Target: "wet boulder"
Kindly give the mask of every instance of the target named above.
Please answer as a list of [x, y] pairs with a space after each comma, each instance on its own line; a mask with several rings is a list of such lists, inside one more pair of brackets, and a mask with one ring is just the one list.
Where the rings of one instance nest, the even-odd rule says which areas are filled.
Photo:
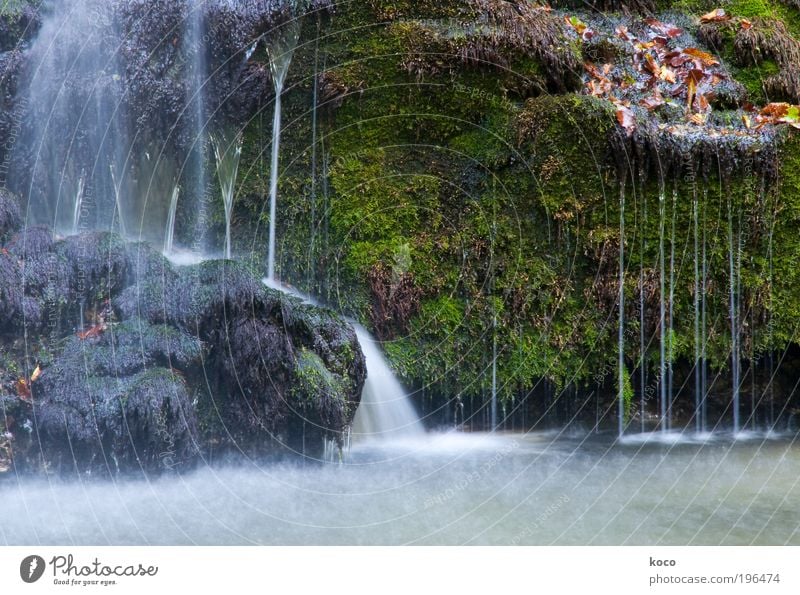
[[365, 362], [352, 327], [335, 313], [309, 305], [266, 286], [251, 266], [231, 261], [209, 261], [194, 266], [176, 267], [145, 243], [127, 243], [110, 233], [87, 233], [56, 240], [47, 228], [31, 227], [15, 235], [0, 254], [0, 347], [7, 360], [0, 390], [16, 421], [8, 427], [18, 468], [101, 474], [135, 471], [156, 472], [190, 465], [207, 454], [260, 456], [290, 451], [319, 455], [327, 439], [340, 442], [354, 415], [366, 375]]
[[37, 430], [43, 454], [49, 465], [63, 471], [114, 473], [125, 470], [156, 471], [191, 464], [198, 452], [197, 419], [187, 373], [199, 360], [203, 348], [196, 340], [174, 329], [134, 320], [110, 327], [96, 336], [69, 338], [61, 354], [43, 372], [33, 385], [34, 409]]
[[0, 239], [4, 238], [18, 229], [21, 223], [19, 201], [17, 197], [6, 189], [0, 187]]
[[113, 302], [120, 318], [140, 315], [151, 323], [172, 325], [196, 337], [208, 347], [204, 373], [210, 391], [207, 400], [200, 404], [209, 439], [219, 446], [259, 453], [265, 445], [277, 444], [295, 450], [320, 450], [325, 439], [339, 440], [354, 414], [366, 374], [365, 362], [352, 327], [333, 312], [306, 305], [299, 300], [268, 288], [247, 265], [230, 261], [210, 261], [195, 266], [185, 267], [176, 273], [150, 277], [127, 289]]

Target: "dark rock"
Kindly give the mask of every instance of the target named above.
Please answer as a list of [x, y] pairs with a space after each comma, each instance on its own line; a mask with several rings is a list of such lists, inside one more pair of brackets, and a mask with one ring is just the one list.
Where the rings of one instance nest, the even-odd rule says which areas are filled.
[[49, 461], [66, 471], [74, 465], [78, 471], [105, 470], [113, 472], [141, 468], [148, 471], [189, 464], [197, 453], [197, 418], [184, 372], [199, 360], [201, 348], [198, 342], [174, 329], [149, 325], [141, 321], [130, 321], [108, 329], [96, 338], [81, 339], [76, 337], [69, 340], [60, 355], [42, 374], [34, 386], [36, 425], [43, 450]]
[[19, 209], [19, 202], [17, 197], [4, 188], [0, 187], [0, 240], [18, 229], [21, 223], [21, 219]]
[[[6, 335], [9, 367], [20, 371], [0, 379], [0, 393], [13, 394], [18, 378], [29, 379], [35, 366], [40, 366], [40, 377], [29, 381], [35, 406], [22, 398], [6, 397], [7, 408], [16, 407], [15, 417], [29, 419], [30, 441], [20, 441], [19, 422], [13, 428], [17, 464], [68, 472], [157, 471], [192, 464], [200, 454], [212, 449], [215, 457], [226, 453], [271, 454], [277, 448], [319, 454], [326, 439], [339, 440], [354, 415], [367, 371], [353, 328], [337, 315], [266, 287], [251, 267], [232, 261], [211, 261], [178, 269], [146, 244], [127, 244], [110, 233], [88, 233], [54, 241], [48, 229], [34, 227], [16, 235], [0, 258], [0, 334]], [[24, 333], [27, 341], [15, 340]]]

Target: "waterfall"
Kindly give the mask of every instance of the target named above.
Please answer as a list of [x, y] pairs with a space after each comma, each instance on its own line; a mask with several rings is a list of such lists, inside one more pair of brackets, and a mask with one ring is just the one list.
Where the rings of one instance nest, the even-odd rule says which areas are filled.
[[[209, 248], [206, 238], [207, 228], [204, 197], [212, 191], [208, 187], [206, 127], [208, 123], [205, 88], [210, 79], [209, 65], [207, 60], [206, 35], [204, 31], [204, 10], [207, 0], [189, 0], [190, 7], [186, 28], [186, 43], [189, 59], [187, 77], [190, 82], [185, 91], [186, 113], [183, 117], [190, 132], [187, 136], [191, 144], [188, 150], [188, 164], [192, 181], [186, 184], [186, 190], [196, 197], [200, 207], [196, 215], [194, 230], [193, 252], [202, 252]], [[228, 222], [228, 213], [226, 209], [226, 233]]]
[[73, 222], [72, 230], [73, 234], [77, 234], [80, 229], [80, 221], [85, 185], [85, 175], [81, 175], [78, 182], [78, 186], [74, 203]]
[[660, 428], [662, 432], [666, 432], [668, 411], [667, 406], [666, 365], [665, 342], [666, 327], [665, 322], [666, 315], [665, 308], [665, 249], [664, 245], [665, 209], [665, 193], [663, 180], [661, 179], [659, 193], [659, 328], [660, 334], [659, 373], [660, 403]]
[[640, 200], [643, 204], [642, 208], [639, 250], [639, 258], [640, 262], [639, 275], [639, 324], [640, 358], [639, 362], [640, 380], [640, 419], [641, 432], [645, 431], [646, 382], [647, 372], [646, 354], [647, 346], [645, 328], [645, 292], [644, 263], [645, 255], [647, 215], [647, 199], [646, 195], [642, 190], [643, 184], [641, 180], [643, 176], [640, 174], [639, 192], [640, 196]]
[[618, 323], [618, 397], [619, 401], [618, 424], [618, 435], [622, 437], [624, 433], [625, 413], [625, 376], [624, 353], [624, 310], [625, 306], [624, 297], [624, 276], [625, 272], [624, 265], [625, 213], [625, 181], [621, 181], [620, 185], [619, 208], [619, 229], [620, 233], [619, 246], [619, 258]]
[[677, 185], [673, 188], [672, 201], [672, 216], [670, 238], [669, 288], [669, 296], [668, 300], [669, 306], [668, 327], [667, 338], [668, 342], [667, 357], [667, 429], [671, 429], [672, 421], [672, 409], [674, 394], [673, 387], [674, 365], [673, 367], [674, 353], [674, 306], [675, 272], [675, 235], [677, 208], [677, 194], [678, 196]]
[[230, 140], [226, 134], [218, 132], [211, 135], [211, 142], [214, 149], [217, 165], [217, 173], [222, 194], [225, 218], [225, 258], [230, 259], [232, 255], [231, 244], [231, 224], [235, 186], [242, 149], [243, 140], [241, 131], [237, 131]]
[[693, 242], [694, 246], [693, 265], [694, 283], [693, 287], [694, 295], [693, 305], [694, 325], [694, 376], [695, 398], [695, 428], [698, 433], [703, 430], [702, 422], [701, 371], [701, 355], [700, 322], [701, 317], [700, 306], [700, 290], [699, 241], [699, 210], [697, 188], [692, 177], [693, 187], [692, 217], [693, 223]]
[[174, 239], [175, 223], [180, 187], [176, 185], [173, 189], [171, 198], [166, 230], [164, 245], [164, 253], [168, 255], [172, 254], [174, 246]]
[[736, 259], [734, 243], [733, 220], [733, 211], [732, 202], [729, 197], [728, 202], [728, 246], [729, 268], [729, 311], [731, 335], [732, 394], [733, 420], [733, 433], [738, 433], [740, 429], [739, 404], [740, 399], [739, 370], [739, 356], [737, 310], [737, 288]]
[[[121, 181], [115, 173], [114, 164], [110, 164], [109, 169], [112, 182], [115, 201], [115, 208], [114, 212], [118, 221], [119, 229], [121, 235], [126, 235], [126, 229], [124, 219], [122, 201], [123, 199], [122, 194]], [[114, 218], [112, 218], [111, 227], [113, 227]]]
[[362, 326], [355, 324], [356, 334], [366, 359], [367, 377], [362, 393], [361, 402], [357, 410], [353, 423], [352, 433], [354, 441], [376, 439], [383, 440], [390, 439], [416, 437], [424, 434], [424, 428], [407, 394], [393, 373], [378, 346], [377, 342]]
[[[365, 357], [367, 372], [367, 376], [362, 392], [360, 404], [354, 418], [350, 437], [355, 441], [378, 440], [417, 437], [424, 434], [424, 428], [406, 392], [392, 370], [380, 349], [377, 341], [363, 326], [353, 322], [359, 344]], [[311, 305], [319, 306], [318, 302], [309, 296], [269, 278], [264, 278], [263, 283], [269, 287], [298, 298]]]
[[271, 150], [270, 181], [270, 208], [268, 258], [268, 271], [267, 278], [271, 280], [275, 278], [275, 256], [277, 203], [281, 125], [281, 97], [286, 77], [299, 36], [299, 20], [295, 19], [284, 25], [268, 45], [268, 53], [275, 94], [275, 100], [272, 133]]
[[[138, 3], [104, 0], [63, 0], [44, 12], [41, 28], [27, 52], [29, 58], [17, 88], [17, 103], [25, 108], [20, 123], [19, 140], [11, 150], [8, 186], [24, 198], [28, 206], [27, 221], [52, 225], [57, 233], [71, 233], [78, 229], [115, 229], [124, 235], [161, 245], [167, 232], [171, 192], [181, 175], [184, 200], [200, 196], [188, 181], [203, 179], [203, 160], [187, 168], [187, 152], [203, 138], [203, 86], [207, 79], [204, 35], [207, 0], [186, 0], [155, 4], [145, 12]], [[87, 188], [93, 189], [90, 203], [83, 196]], [[159, 64], [159, 74], [154, 73], [154, 65]]]

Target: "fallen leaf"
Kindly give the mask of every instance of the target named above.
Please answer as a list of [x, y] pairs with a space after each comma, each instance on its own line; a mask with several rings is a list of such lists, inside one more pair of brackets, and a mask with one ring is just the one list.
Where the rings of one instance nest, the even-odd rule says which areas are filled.
[[698, 60], [705, 66], [710, 66], [719, 65], [719, 61], [712, 55], [702, 50], [695, 48], [688, 48], [684, 50], [684, 53]]
[[721, 22], [729, 20], [731, 18], [724, 9], [719, 8], [705, 14], [700, 17], [700, 22], [702, 23]]
[[640, 105], [651, 111], [665, 104], [664, 98], [659, 95], [661, 94], [654, 94], [645, 98], [640, 101]]
[[790, 105], [787, 103], [779, 102], [781, 103], [771, 103], [767, 105], [760, 111], [759, 115], [764, 116], [775, 118], [781, 118], [788, 114]]
[[615, 30], [615, 34], [617, 37], [626, 41], [629, 41], [634, 38], [629, 34], [628, 29], [625, 25], [618, 25]]
[[103, 323], [92, 326], [88, 329], [84, 331], [80, 331], [76, 334], [80, 340], [85, 340], [91, 338], [95, 338], [101, 335], [106, 329], [106, 325]]
[[649, 18], [645, 20], [649, 26], [655, 31], [669, 38], [677, 37], [681, 35], [683, 30], [671, 24], [666, 24], [653, 18]]
[[675, 72], [666, 66], [662, 65], [659, 72], [659, 78], [664, 81], [671, 83], [676, 83], [676, 77]]
[[573, 28], [578, 34], [582, 36], [584, 32], [588, 29], [588, 25], [575, 16], [565, 16], [565, 22]]
[[32, 384], [34, 382], [40, 377], [41, 373], [41, 369], [39, 365], [37, 365], [32, 374], [30, 380]]
[[617, 121], [626, 131], [629, 137], [633, 133], [636, 128], [636, 124], [635, 115], [629, 107], [622, 105], [618, 105], [618, 108], [616, 112]]
[[645, 56], [645, 69], [654, 75], [658, 75], [660, 69], [652, 55], [648, 53]]
[[30, 388], [27, 382], [24, 378], [19, 378], [16, 383], [16, 389], [18, 397], [28, 402], [31, 398], [31, 393]]
[[740, 21], [740, 25], [742, 30], [748, 30], [752, 28], [752, 22], [746, 19], [741, 19]]
[[742, 122], [746, 129], [750, 129], [752, 125], [751, 119], [746, 114], [742, 114]]
[[689, 118], [689, 122], [699, 125], [704, 125], [707, 119], [707, 114], [703, 113], [693, 113]]

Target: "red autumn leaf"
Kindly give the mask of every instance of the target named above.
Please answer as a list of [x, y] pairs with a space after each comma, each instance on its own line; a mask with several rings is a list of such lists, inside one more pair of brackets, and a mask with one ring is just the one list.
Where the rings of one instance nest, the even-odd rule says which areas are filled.
[[662, 65], [658, 75], [661, 80], [671, 83], [676, 83], [676, 77], [675, 72], [666, 66]]
[[106, 325], [103, 323], [92, 326], [88, 329], [84, 331], [80, 331], [76, 334], [80, 340], [84, 340], [99, 337], [106, 329]]
[[700, 112], [704, 112], [708, 110], [710, 106], [708, 101], [706, 95], [702, 93], [697, 93], [695, 99], [694, 106], [696, 110]]
[[705, 71], [698, 69], [692, 69], [686, 74], [687, 84], [689, 80], [696, 84], [700, 83], [706, 75]]
[[651, 111], [665, 104], [665, 102], [659, 93], [654, 93], [654, 94], [645, 98], [640, 101], [640, 105]]
[[704, 125], [707, 119], [707, 114], [699, 113], [694, 113], [689, 118], [689, 122], [698, 125]]
[[680, 36], [683, 30], [671, 24], [665, 24], [653, 18], [649, 18], [645, 20], [649, 26], [655, 31], [669, 38], [674, 38]]
[[615, 30], [615, 34], [617, 37], [626, 41], [630, 41], [634, 38], [629, 34], [628, 29], [625, 25], [618, 25]]
[[664, 56], [664, 60], [668, 62], [668, 64], [674, 68], [678, 68], [682, 66], [688, 62], [692, 60], [692, 58], [684, 53], [682, 52], [674, 51], [669, 53]]
[[700, 50], [696, 48], [688, 48], [684, 50], [684, 53], [690, 56], [695, 59], [699, 60], [704, 66], [710, 66], [719, 65], [719, 61], [712, 55], [707, 52]]
[[636, 127], [636, 123], [635, 116], [629, 107], [622, 105], [617, 105], [616, 117], [618, 122], [626, 131], [629, 137], [632, 134]]
[[697, 84], [693, 77], [689, 77], [686, 84], [687, 90], [687, 105], [690, 110], [694, 103], [694, 97], [696, 92]]
[[649, 72], [654, 75], [658, 75], [660, 69], [659, 68], [655, 60], [652, 55], [648, 53], [645, 56], [645, 69]]
[[724, 9], [719, 8], [712, 11], [701, 16], [700, 19], [701, 23], [721, 22], [729, 20], [731, 18]]
[[759, 116], [765, 116], [777, 119], [784, 117], [788, 114], [790, 106], [788, 103], [771, 103], [766, 106], [760, 111]]
[[27, 382], [24, 378], [19, 378], [16, 382], [16, 389], [18, 397], [28, 402], [31, 398], [31, 393], [30, 388]]

